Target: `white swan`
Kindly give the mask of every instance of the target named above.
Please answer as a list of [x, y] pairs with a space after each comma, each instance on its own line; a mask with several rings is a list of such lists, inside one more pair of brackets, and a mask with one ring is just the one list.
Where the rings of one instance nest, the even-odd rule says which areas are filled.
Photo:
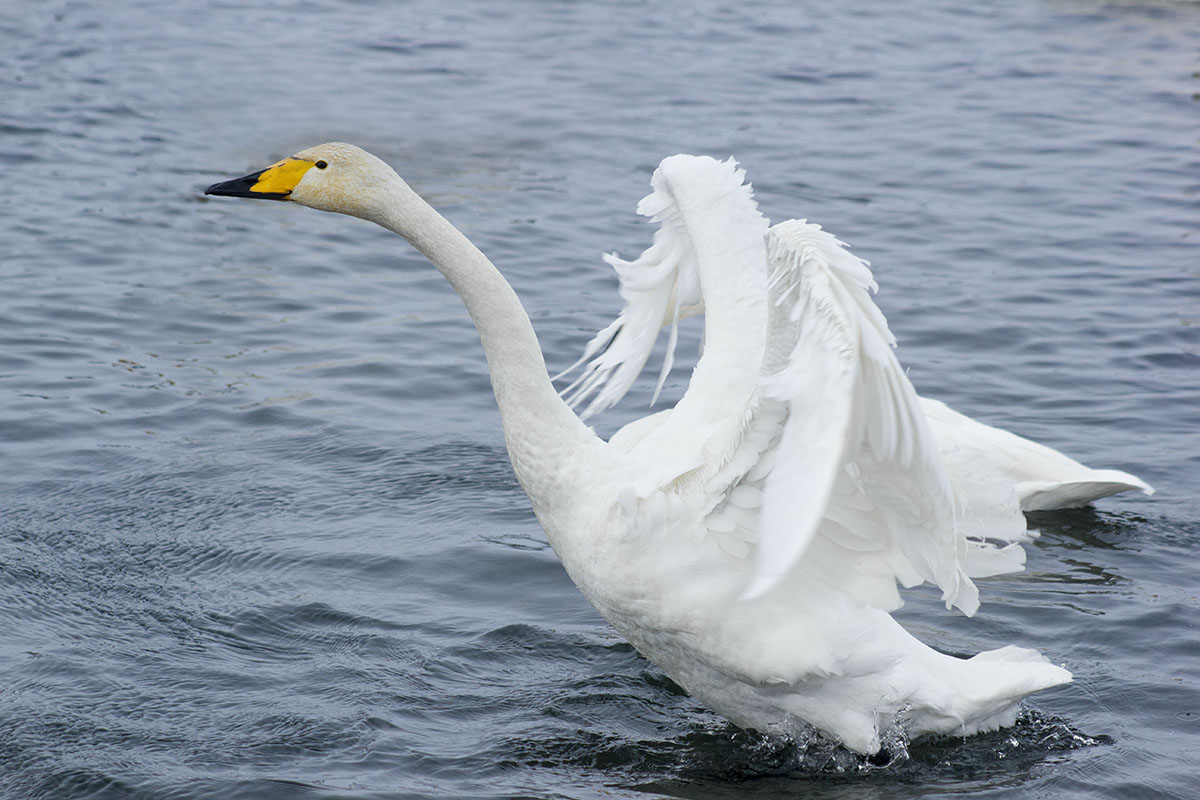
[[[635, 263], [616, 262], [628, 304], [621, 318], [594, 342], [590, 356], [609, 343], [586, 373], [583, 396], [601, 390], [601, 405], [616, 401], [640, 370], [661, 325], [706, 306], [705, 351], [679, 404], [623, 428], [607, 443], [596, 437], [552, 387], [532, 325], [512, 289], [488, 259], [379, 159], [351, 145], [333, 143], [310, 148], [257, 173], [208, 187], [207, 194], [283, 199], [373, 221], [405, 237], [437, 267], [460, 295], [479, 331], [514, 469], [555, 551], [581, 591], [611, 624], [688, 691], [739, 726], [799, 736], [814, 727], [862, 754], [880, 750], [880, 733], [898, 722], [907, 732], [968, 734], [1012, 723], [1020, 697], [1070, 680], [1070, 674], [1031, 651], [1009, 646], [964, 660], [931, 650], [907, 633], [887, 613], [901, 604], [896, 585], [936, 584], [946, 602], [971, 615], [979, 605], [972, 577], [1022, 568], [1025, 527], [1015, 497], [1086, 499], [1079, 483], [1148, 489], [1132, 475], [1091, 471], [1055, 453], [919, 400], [893, 355], [891, 334], [867, 290], [875, 288], [869, 269], [816, 226], [793, 220], [768, 229], [732, 161], [677, 156], [664, 160], [640, 209], [663, 224], [652, 247]], [[970, 470], [949, 478], [945, 461]]]

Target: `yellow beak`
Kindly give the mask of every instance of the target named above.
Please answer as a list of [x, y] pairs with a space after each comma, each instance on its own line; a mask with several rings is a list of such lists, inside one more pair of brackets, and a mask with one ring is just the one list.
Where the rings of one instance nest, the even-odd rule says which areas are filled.
[[267, 168], [239, 178], [213, 184], [204, 191], [206, 195], [228, 196], [286, 200], [306, 172], [313, 167], [315, 162], [293, 158], [287, 158]]

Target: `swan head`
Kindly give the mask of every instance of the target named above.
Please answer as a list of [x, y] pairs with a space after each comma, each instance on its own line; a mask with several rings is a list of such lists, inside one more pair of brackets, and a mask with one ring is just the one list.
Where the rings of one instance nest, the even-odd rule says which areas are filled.
[[355, 146], [337, 141], [310, 147], [265, 168], [239, 178], [213, 184], [205, 190], [204, 194], [290, 201], [320, 210], [346, 214], [378, 222], [381, 210], [385, 208], [389, 197], [394, 197], [397, 184], [404, 186], [403, 182], [386, 162]]

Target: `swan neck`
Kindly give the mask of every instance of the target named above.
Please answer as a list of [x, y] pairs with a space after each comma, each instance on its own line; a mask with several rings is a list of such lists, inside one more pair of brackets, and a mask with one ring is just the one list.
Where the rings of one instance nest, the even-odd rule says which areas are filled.
[[460, 232], [398, 177], [381, 214], [371, 220], [401, 235], [429, 259], [458, 293], [475, 325], [485, 354], [513, 468], [541, 516], [539, 500], [544, 491], [559, 492], [563, 486], [541, 486], [575, 472], [581, 450], [600, 441], [559, 396], [549, 378], [541, 348], [530, 320], [514, 290], [492, 262]]

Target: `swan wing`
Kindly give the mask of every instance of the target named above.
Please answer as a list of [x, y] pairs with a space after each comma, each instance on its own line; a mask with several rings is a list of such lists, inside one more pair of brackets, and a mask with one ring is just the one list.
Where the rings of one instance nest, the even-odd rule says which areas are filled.
[[724, 161], [681, 154], [664, 159], [651, 177], [652, 192], [640, 201], [636, 212], [658, 224], [651, 246], [635, 259], [626, 261], [614, 253], [603, 256], [616, 272], [624, 306], [617, 319], [596, 334], [588, 344], [580, 360], [554, 378], [558, 380], [582, 367], [581, 373], [561, 393], [584, 419], [615, 405], [626, 394], [644, 368], [663, 327], [669, 328], [668, 341], [654, 396], [655, 402], [673, 365], [679, 320], [705, 312], [701, 270], [704, 263], [729, 271], [762, 272], [762, 263], [752, 263], [760, 250], [768, 221], [759, 214], [743, 172], [732, 158]]
[[770, 304], [770, 344], [760, 388], [760, 405], [784, 407], [786, 413], [767, 459], [773, 464], [763, 479], [756, 565], [746, 598], [768, 593], [805, 558], [807, 570], [835, 574], [852, 563], [891, 585], [891, 592], [857, 592], [883, 606], [897, 605], [893, 583], [931, 582], [941, 588], [944, 601], [972, 615], [979, 599], [968, 572], [969, 555], [982, 572], [1020, 568], [1021, 557], [1011, 550], [985, 567], [986, 558], [970, 551], [991, 547], [981, 540], [972, 547], [955, 525], [955, 495], [916, 394], [893, 352], [895, 341], [870, 293], [877, 288], [868, 266], [817, 225], [795, 220], [773, 226], [767, 237]]
[[612, 438], [644, 465], [629, 499], [700, 485], [702, 498], [686, 504], [698, 511], [710, 536], [727, 554], [744, 560], [757, 550], [748, 596], [765, 594], [798, 565], [807, 573], [844, 581], [846, 591], [870, 605], [889, 609], [900, 605], [895, 583], [907, 586], [927, 581], [941, 586], [945, 601], [972, 614], [979, 601], [971, 577], [1021, 569], [1025, 555], [1019, 546], [993, 547], [986, 538], [1012, 544], [1023, 538], [1024, 524], [1014, 500], [990, 529], [1004, 533], [990, 538], [986, 530], [956, 531], [955, 507], [960, 490], [949, 481], [916, 394], [893, 354], [894, 340], [870, 294], [877, 287], [868, 267], [817, 226], [794, 220], [770, 230], [735, 162], [680, 155], [665, 159], [652, 177], [652, 190], [637, 210], [659, 224], [652, 246], [633, 262], [611, 257], [626, 305], [618, 318], [589, 343], [583, 373], [564, 394], [587, 415], [618, 403], [644, 367], [662, 327], [672, 328], [659, 385], [671, 366], [677, 320], [695, 313], [705, 313], [704, 350], [684, 396], [672, 410], [633, 423]]

